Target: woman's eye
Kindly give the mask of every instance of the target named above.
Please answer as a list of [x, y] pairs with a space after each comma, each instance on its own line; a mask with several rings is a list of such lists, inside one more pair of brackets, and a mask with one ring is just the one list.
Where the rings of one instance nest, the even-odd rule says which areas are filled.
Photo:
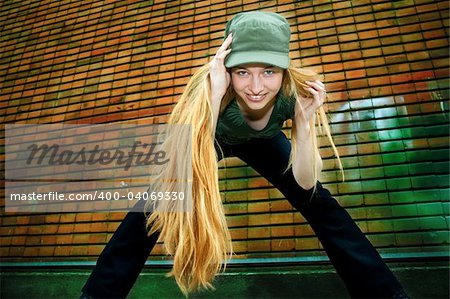
[[268, 75], [273, 75], [274, 73], [274, 71], [272, 70], [265, 70], [265, 74]]
[[245, 76], [247, 73], [248, 72], [242, 71], [237, 71], [237, 74], [240, 76]]

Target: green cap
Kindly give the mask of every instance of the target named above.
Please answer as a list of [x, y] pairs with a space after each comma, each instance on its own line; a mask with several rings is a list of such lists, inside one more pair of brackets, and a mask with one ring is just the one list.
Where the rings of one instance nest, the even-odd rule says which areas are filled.
[[225, 38], [232, 32], [233, 38], [231, 45], [231, 51], [227, 56], [225, 60], [225, 66], [228, 68], [243, 64], [252, 63], [262, 63], [277, 66], [284, 69], [288, 68], [290, 60], [289, 55], [290, 25], [283, 16], [272, 12], [253, 11], [251, 12], [244, 12], [236, 14], [226, 25], [225, 34]]

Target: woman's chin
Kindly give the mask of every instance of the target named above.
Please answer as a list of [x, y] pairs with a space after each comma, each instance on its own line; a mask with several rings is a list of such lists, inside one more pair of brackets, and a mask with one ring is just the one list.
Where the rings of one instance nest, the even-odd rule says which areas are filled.
[[248, 108], [252, 110], [259, 110], [265, 108], [271, 101], [267, 99], [269, 98], [266, 96], [259, 100], [251, 100], [246, 97], [245, 102]]
[[250, 101], [246, 100], [245, 102], [248, 108], [252, 110], [260, 110], [266, 108], [271, 102], [270, 100], [264, 99], [266, 100], [258, 101]]

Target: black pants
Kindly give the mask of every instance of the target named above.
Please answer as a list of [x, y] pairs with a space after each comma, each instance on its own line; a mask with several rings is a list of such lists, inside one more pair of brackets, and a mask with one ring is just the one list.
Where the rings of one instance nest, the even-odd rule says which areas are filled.
[[[291, 169], [283, 174], [288, 162], [291, 146], [290, 142], [281, 131], [277, 136], [271, 139], [253, 139], [245, 143], [237, 145], [229, 145], [221, 144], [225, 157], [236, 156], [245, 162], [278, 188], [291, 204], [301, 213], [311, 226], [322, 244], [337, 272], [343, 280], [351, 297], [356, 298], [390, 298], [402, 288], [399, 282], [383, 261], [378, 253], [348, 214], [322, 185], [318, 181], [316, 193], [303, 189], [296, 183]], [[101, 254], [91, 275], [83, 288], [84, 292], [96, 298], [122, 298], [126, 297], [137, 278], [158, 237], [156, 233], [150, 237], [146, 236], [144, 213], [129, 212]], [[219, 160], [223, 158], [218, 150]]]

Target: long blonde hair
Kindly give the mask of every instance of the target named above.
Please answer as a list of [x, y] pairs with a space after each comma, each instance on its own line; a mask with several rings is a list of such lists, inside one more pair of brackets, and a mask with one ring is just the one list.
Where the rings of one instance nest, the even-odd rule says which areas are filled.
[[[187, 296], [190, 292], [205, 288], [214, 289], [212, 282], [216, 274], [225, 270], [226, 263], [232, 254], [232, 245], [219, 190], [218, 175], [218, 159], [214, 144], [213, 124], [209, 72], [209, 63], [196, 71], [188, 83], [180, 98], [169, 117], [168, 124], [191, 125], [190, 142], [192, 162], [192, 209], [188, 212], [169, 210], [155, 210], [147, 217], [147, 227], [150, 234], [160, 231], [159, 240], [164, 242], [164, 247], [167, 253], [174, 256], [173, 267], [167, 276], [174, 276], [182, 292]], [[186, 137], [186, 131], [180, 130], [175, 130], [166, 143], [167, 151], [173, 155], [164, 169], [165, 173], [161, 177], [167, 178], [158, 182], [158, 189], [166, 191], [174, 190], [173, 180], [175, 171], [180, 176], [179, 161], [176, 157], [177, 153], [186, 154], [185, 150], [189, 141]], [[291, 67], [286, 70], [282, 85], [281, 92], [293, 99], [299, 99], [298, 95], [305, 96], [310, 95], [306, 88], [305, 80], [317, 80], [317, 73]], [[342, 171], [342, 166], [331, 136], [325, 113], [322, 107], [317, 112], [317, 121], [319, 132], [327, 135]], [[220, 114], [226, 107], [235, 96], [231, 85], [221, 103]], [[287, 169], [291, 166], [295, 158], [295, 126], [293, 121], [293, 145]], [[314, 150], [318, 153], [316, 123], [311, 123]], [[314, 175], [317, 180], [319, 170], [315, 168]], [[181, 173], [187, 169], [183, 168]]]

